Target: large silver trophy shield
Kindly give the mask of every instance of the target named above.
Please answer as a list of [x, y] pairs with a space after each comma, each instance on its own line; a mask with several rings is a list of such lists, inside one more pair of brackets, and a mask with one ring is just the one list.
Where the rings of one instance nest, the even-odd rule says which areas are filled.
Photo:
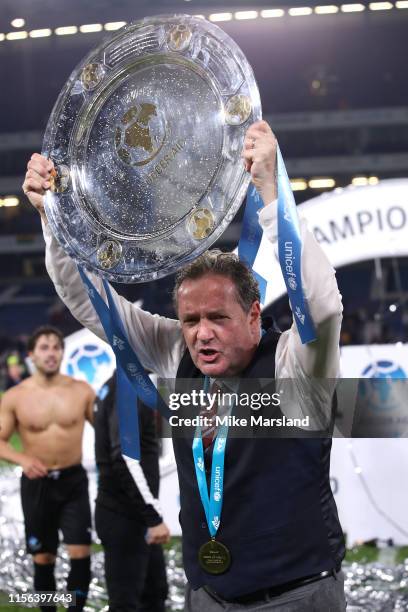
[[249, 180], [240, 157], [245, 131], [250, 124], [261, 117], [259, 94], [251, 67], [236, 43], [221, 29], [203, 19], [186, 15], [152, 17], [126, 26], [88, 55], [73, 72], [61, 93], [51, 114], [44, 139], [43, 154], [52, 159], [56, 167], [52, 190], [47, 193], [45, 207], [53, 232], [66, 251], [79, 263], [111, 280], [119, 282], [139, 282], [158, 278], [171, 273], [206, 250], [223, 232], [241, 205]]

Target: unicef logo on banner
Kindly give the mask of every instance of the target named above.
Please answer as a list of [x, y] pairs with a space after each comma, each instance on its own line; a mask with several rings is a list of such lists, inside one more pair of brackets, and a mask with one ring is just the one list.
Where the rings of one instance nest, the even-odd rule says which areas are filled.
[[88, 382], [97, 393], [104, 384], [113, 374], [115, 367], [115, 359], [112, 349], [104, 342], [87, 330], [82, 330], [65, 338], [65, 352], [61, 370], [62, 372], [74, 378]]
[[398, 384], [398, 380], [407, 379], [407, 374], [402, 367], [393, 361], [383, 360], [378, 360], [368, 365], [362, 372], [362, 377], [370, 379], [360, 381], [359, 390], [359, 397], [368, 402], [371, 408], [375, 411], [388, 412], [396, 409], [400, 407], [401, 399], [401, 385]]

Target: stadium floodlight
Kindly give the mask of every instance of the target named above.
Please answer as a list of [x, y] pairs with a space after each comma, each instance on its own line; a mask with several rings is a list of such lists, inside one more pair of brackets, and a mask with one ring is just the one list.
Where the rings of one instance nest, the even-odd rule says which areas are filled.
[[29, 32], [29, 37], [32, 38], [48, 37], [52, 35], [52, 30], [48, 28], [42, 28], [44, 29], [39, 29], [33, 30]]
[[341, 10], [343, 13], [360, 12], [364, 11], [365, 10], [365, 6], [364, 5], [359, 3], [354, 3], [356, 4], [345, 4], [341, 5]]
[[245, 20], [256, 19], [258, 16], [258, 11], [253, 10], [249, 10], [247, 11], [241, 11], [235, 12], [235, 16], [234, 14], [236, 20]]
[[285, 13], [286, 12], [282, 9], [265, 9], [260, 12], [261, 17], [264, 18], [276, 18], [283, 17]]
[[107, 31], [114, 31], [119, 29], [126, 25], [127, 22], [125, 21], [122, 21], [118, 22], [111, 22], [105, 23], [104, 28]]
[[323, 5], [319, 6], [316, 6], [314, 10], [316, 14], [320, 15], [333, 14], [337, 13], [339, 11], [339, 7], [335, 5]]
[[29, 36], [28, 35], [27, 31], [17, 31], [15, 32], [10, 32], [6, 34], [6, 39], [11, 41], [12, 40], [18, 40], [25, 39]]
[[309, 187], [312, 189], [322, 189], [331, 188], [335, 187], [335, 180], [332, 178], [317, 178], [309, 180]]
[[291, 179], [290, 184], [293, 192], [294, 191], [299, 191], [306, 190], [308, 186], [306, 181], [303, 179]]
[[368, 183], [368, 178], [365, 176], [357, 176], [352, 178], [351, 184], [354, 186], [366, 186]]
[[0, 33], [0, 42], [4, 41], [5, 39], [5, 35], [4, 33]]
[[99, 32], [103, 30], [103, 28], [102, 24], [96, 23], [94, 24], [85, 24], [80, 26], [79, 29], [81, 33], [90, 33]]
[[78, 27], [76, 26], [66, 26], [62, 27], [59, 27], [54, 30], [55, 34], [60, 36], [77, 34], [76, 33], [78, 32]]
[[22, 18], [16, 18], [11, 21], [11, 26], [15, 28], [20, 28], [24, 27], [25, 23], [25, 20]]
[[14, 196], [5, 196], [4, 198], [0, 199], [0, 206], [3, 207], [14, 207], [19, 205], [20, 201], [18, 197]]
[[369, 5], [370, 10], [374, 11], [385, 10], [389, 10], [393, 8], [393, 4], [390, 2], [371, 2]]
[[398, 9], [407, 9], [408, 7], [408, 0], [397, 0], [396, 4], [395, 2], [395, 7]]
[[290, 16], [305, 16], [310, 15], [314, 12], [313, 11], [311, 7], [296, 7], [292, 8], [289, 8], [288, 12]]
[[232, 13], [224, 12], [226, 13], [214, 13], [209, 15], [209, 20], [213, 22], [219, 22], [228, 21], [232, 20]]
[[357, 176], [352, 179], [351, 184], [355, 186], [377, 185], [379, 182], [379, 178], [376, 176], [368, 176], [370, 177], [362, 176]]

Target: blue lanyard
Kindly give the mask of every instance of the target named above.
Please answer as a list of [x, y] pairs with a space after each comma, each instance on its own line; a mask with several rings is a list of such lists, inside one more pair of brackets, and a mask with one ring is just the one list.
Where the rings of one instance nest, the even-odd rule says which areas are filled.
[[301, 273], [301, 250], [302, 246], [296, 205], [290, 183], [279, 147], [277, 151], [278, 193], [278, 237], [279, 259], [292, 310], [301, 340], [303, 344], [316, 340], [316, 332], [303, 291]]
[[261, 304], [265, 302], [267, 282], [263, 277], [252, 269], [257, 255], [262, 238], [263, 231], [259, 223], [257, 212], [263, 208], [263, 202], [255, 187], [251, 184], [248, 189], [241, 233], [238, 245], [238, 256], [240, 260], [247, 264], [258, 282], [261, 298]]
[[[193, 441], [192, 448], [196, 475], [199, 491], [207, 522], [208, 527], [211, 537], [215, 537], [220, 525], [223, 500], [224, 466], [225, 451], [228, 432], [228, 425], [222, 425], [213, 443], [214, 445], [212, 459], [210, 492], [207, 485], [201, 427], [197, 427]], [[208, 391], [209, 385], [209, 378], [205, 376], [204, 387], [204, 391]]]
[[[303, 344], [309, 343], [316, 339], [316, 332], [303, 291], [301, 273], [301, 253], [302, 245], [296, 205], [288, 176], [281, 153], [278, 146], [277, 151], [278, 218], [278, 248], [280, 265], [285, 282], [291, 306], [300, 337]], [[263, 206], [262, 200], [255, 187], [251, 186], [248, 191], [241, 236], [238, 247], [239, 258], [245, 262], [252, 268], [255, 261], [262, 237], [262, 231], [258, 222], [257, 213]], [[260, 286], [261, 302], [265, 301], [266, 287], [267, 283], [263, 277], [254, 272]]]
[[136, 398], [153, 410], [157, 409], [167, 420], [172, 413], [162, 399], [140, 362], [128, 339], [114, 301], [109, 284], [104, 279], [103, 283], [108, 299], [108, 306], [104, 301], [95, 287], [82, 268], [78, 267], [79, 272], [93, 306], [98, 315], [108, 340], [115, 354], [117, 369], [117, 404], [119, 415], [119, 425], [122, 454], [134, 459], [140, 459], [140, 449], [138, 415], [136, 407]]

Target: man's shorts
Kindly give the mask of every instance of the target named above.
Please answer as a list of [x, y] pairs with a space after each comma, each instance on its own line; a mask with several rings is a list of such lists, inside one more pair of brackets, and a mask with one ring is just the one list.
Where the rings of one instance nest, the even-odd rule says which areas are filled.
[[80, 464], [59, 470], [50, 470], [47, 476], [35, 479], [29, 479], [23, 474], [21, 480], [21, 498], [25, 524], [27, 552], [34, 554], [46, 552], [56, 554], [59, 542], [59, 530], [62, 531], [64, 544], [89, 545], [91, 541], [91, 515], [88, 488], [88, 478], [85, 470]]

